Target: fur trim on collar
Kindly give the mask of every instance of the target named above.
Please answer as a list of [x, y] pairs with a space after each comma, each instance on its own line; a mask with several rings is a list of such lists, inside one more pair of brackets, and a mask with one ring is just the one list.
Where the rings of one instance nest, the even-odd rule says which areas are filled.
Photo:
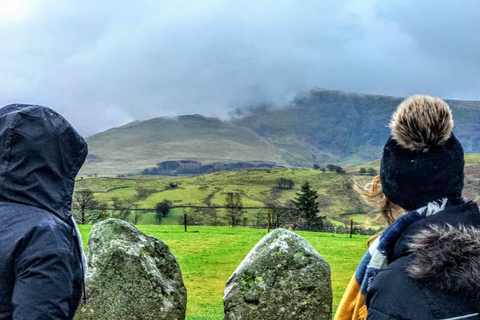
[[411, 250], [414, 254], [414, 260], [408, 269], [411, 277], [419, 280], [426, 281], [437, 287], [451, 291], [462, 292], [469, 295], [480, 295], [480, 229], [462, 226], [456, 229], [450, 225], [444, 226], [432, 225], [430, 228], [423, 230], [412, 238]]

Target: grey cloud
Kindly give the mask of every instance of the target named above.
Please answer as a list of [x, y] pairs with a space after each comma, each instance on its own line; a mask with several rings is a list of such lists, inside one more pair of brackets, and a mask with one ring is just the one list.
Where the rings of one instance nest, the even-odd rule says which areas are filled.
[[[437, 1], [407, 2], [402, 3], [370, 0], [342, 2], [324, 1], [104, 1], [35, 2], [26, 2], [29, 13], [16, 21], [0, 22], [0, 39], [7, 49], [0, 52], [0, 103], [29, 102], [49, 105], [61, 112], [86, 135], [137, 119], [193, 113], [226, 117], [236, 107], [264, 101], [280, 106], [292, 99], [296, 93], [318, 87], [351, 91], [405, 96], [412, 93], [423, 92], [450, 98], [479, 99], [477, 74], [480, 64], [476, 54], [480, 46], [474, 32], [479, 29], [477, 18], [480, 6], [472, 2], [457, 2], [453, 7], [446, 1], [437, 6]], [[433, 15], [431, 5], [437, 8]]]

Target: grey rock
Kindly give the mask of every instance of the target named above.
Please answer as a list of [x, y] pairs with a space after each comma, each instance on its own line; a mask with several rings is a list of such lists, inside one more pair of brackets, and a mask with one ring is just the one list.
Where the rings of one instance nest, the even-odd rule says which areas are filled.
[[151, 236], [147, 236], [138, 230], [133, 224], [117, 219], [110, 219], [95, 224], [91, 230], [87, 253], [87, 259], [89, 270], [86, 282], [87, 303], [80, 306], [74, 318], [76, 320], [144, 320], [161, 319], [176, 320], [185, 319], [187, 295], [178, 263], [175, 257], [164, 242]]
[[314, 320], [331, 319], [332, 303], [332, 295], [329, 265], [311, 245], [305, 239], [294, 233], [284, 229], [276, 229], [261, 240], [251, 251], [228, 280], [225, 289], [224, 304], [225, 320]]

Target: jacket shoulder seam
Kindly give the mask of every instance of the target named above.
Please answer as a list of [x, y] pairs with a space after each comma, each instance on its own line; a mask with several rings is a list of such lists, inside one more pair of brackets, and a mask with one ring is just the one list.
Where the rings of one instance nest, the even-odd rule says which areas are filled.
[[369, 310], [373, 310], [383, 315], [385, 315], [393, 319], [396, 319], [401, 320], [401, 318], [398, 318], [394, 316], [379, 310], [375, 308], [368, 308], [367, 311]]
[[74, 256], [72, 252], [68, 250], [60, 249], [62, 250], [58, 250], [54, 251], [54, 250], [35, 255], [31, 256], [28, 257], [27, 261], [17, 261], [16, 264], [18, 268], [22, 268], [24, 264], [30, 261], [38, 259], [44, 259], [47, 257], [55, 257], [62, 256], [66, 254], [67, 256], [71, 255]]

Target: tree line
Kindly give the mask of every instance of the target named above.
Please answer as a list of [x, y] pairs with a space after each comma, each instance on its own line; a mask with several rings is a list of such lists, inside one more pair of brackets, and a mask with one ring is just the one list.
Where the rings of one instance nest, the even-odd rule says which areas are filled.
[[[319, 231], [342, 233], [348, 233], [350, 228], [342, 226], [335, 226], [327, 220], [325, 215], [321, 215], [317, 201], [318, 193], [306, 180], [301, 186], [294, 199], [288, 201], [283, 205], [274, 200], [266, 201], [264, 209], [259, 209], [247, 219], [241, 194], [237, 192], [229, 192], [225, 194], [224, 207], [218, 208], [213, 206], [197, 207], [191, 207], [184, 211], [187, 216], [179, 216], [177, 224], [200, 225], [223, 226], [227, 225], [232, 227], [241, 226], [251, 226], [261, 228], [275, 228], [282, 227], [296, 230]], [[107, 204], [96, 200], [92, 191], [88, 190], [75, 191], [72, 205], [74, 216], [79, 224], [87, 224], [94, 223], [104, 218], [103, 214], [107, 208]], [[112, 198], [108, 216], [130, 221], [137, 225], [142, 215], [137, 203], [116, 198]], [[155, 205], [155, 216], [158, 224], [168, 216], [174, 207], [171, 201], [165, 200]], [[290, 179], [276, 178], [277, 188], [293, 188], [294, 184]], [[137, 199], [145, 199], [156, 190], [138, 188], [137, 193]], [[373, 230], [363, 230], [356, 227], [356, 233], [373, 234]]]

